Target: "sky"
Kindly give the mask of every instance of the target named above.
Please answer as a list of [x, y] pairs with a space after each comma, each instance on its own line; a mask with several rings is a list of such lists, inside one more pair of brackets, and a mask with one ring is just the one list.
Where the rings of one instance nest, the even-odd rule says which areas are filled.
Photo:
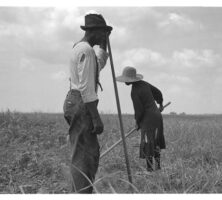
[[[222, 96], [222, 26], [221, 22], [222, 16], [222, 7], [178, 7], [174, 6], [166, 7], [156, 6], [123, 7], [125, 6], [85, 7], [78, 6], [60, 7], [52, 6], [34, 7], [13, 6], [0, 6], [0, 91], [1, 95], [0, 106], [1, 112], [9, 109], [24, 112], [62, 112], [64, 99], [69, 89], [69, 62], [72, 45], [83, 37], [84, 31], [80, 30], [80, 25], [84, 25], [84, 17], [86, 13], [93, 10], [103, 15], [108, 25], [114, 26], [110, 38], [111, 47], [116, 75], [121, 75], [123, 68], [127, 66], [135, 67], [138, 73], [144, 75], [144, 80], [161, 89], [165, 104], [171, 100], [171, 105], [165, 109], [164, 113], [174, 112], [179, 113], [184, 112], [188, 114], [222, 113], [222, 108], [220, 104]], [[116, 113], [117, 109], [109, 59], [105, 68], [100, 72], [100, 81], [103, 87], [103, 92], [99, 91], [99, 111], [105, 113]], [[117, 83], [122, 113], [133, 113], [133, 107], [130, 95], [131, 87], [121, 83]]]

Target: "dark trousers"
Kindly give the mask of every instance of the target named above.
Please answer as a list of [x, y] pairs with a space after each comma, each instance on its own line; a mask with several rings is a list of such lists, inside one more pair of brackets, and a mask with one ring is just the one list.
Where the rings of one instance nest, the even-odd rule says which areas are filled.
[[[158, 129], [154, 128], [151, 128], [147, 129], [142, 129], [141, 131], [141, 135], [140, 154], [140, 158], [142, 158], [146, 159], [147, 169], [148, 171], [152, 171], [155, 169], [157, 169], [156, 170], [161, 168], [160, 165], [160, 149], [158, 145]], [[155, 161], [155, 167], [153, 165], [153, 158]]]
[[93, 189], [92, 183], [93, 184], [98, 167], [99, 163], [99, 156], [100, 156], [98, 139], [96, 134], [92, 134], [92, 129], [93, 127], [91, 118], [89, 113], [87, 109], [82, 100], [80, 93], [76, 91], [71, 90], [68, 94], [64, 103], [64, 116], [66, 120], [69, 125], [69, 140], [70, 138], [72, 156], [71, 160], [71, 164], [72, 184], [71, 182], [72, 188], [72, 192], [79, 193], [92, 193]]

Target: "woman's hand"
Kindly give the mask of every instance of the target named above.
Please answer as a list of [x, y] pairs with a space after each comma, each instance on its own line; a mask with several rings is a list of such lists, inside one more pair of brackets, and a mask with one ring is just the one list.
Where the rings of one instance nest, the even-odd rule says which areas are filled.
[[138, 124], [136, 124], [135, 127], [138, 132], [140, 128]]
[[159, 109], [160, 113], [161, 112], [165, 109], [164, 108], [162, 104], [160, 104]]

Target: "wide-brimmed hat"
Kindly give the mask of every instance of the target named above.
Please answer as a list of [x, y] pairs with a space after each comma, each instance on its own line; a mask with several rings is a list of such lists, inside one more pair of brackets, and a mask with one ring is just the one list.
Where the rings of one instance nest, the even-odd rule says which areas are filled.
[[107, 25], [106, 24], [105, 20], [101, 14], [87, 14], [85, 17], [85, 26], [80, 26], [84, 31], [94, 28], [103, 28], [107, 30], [107, 31], [111, 31], [112, 29], [112, 27]]
[[136, 73], [136, 69], [133, 67], [125, 67], [123, 70], [122, 75], [117, 77], [116, 76], [116, 81], [123, 82], [135, 82], [139, 81], [143, 79], [143, 75], [139, 74]]

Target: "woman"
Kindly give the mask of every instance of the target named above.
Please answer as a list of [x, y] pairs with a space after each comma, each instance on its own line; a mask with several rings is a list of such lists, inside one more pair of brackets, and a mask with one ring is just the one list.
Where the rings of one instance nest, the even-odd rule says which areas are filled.
[[[116, 80], [120, 82], [125, 82], [126, 85], [132, 85], [131, 96], [133, 103], [135, 113], [135, 117], [137, 128], [137, 130], [141, 129], [140, 157], [141, 158], [146, 159], [147, 167], [147, 171], [154, 171], [153, 162], [153, 157], [155, 161], [155, 169], [161, 169], [160, 164], [160, 150], [165, 148], [165, 141], [163, 131], [163, 121], [161, 113], [163, 109], [163, 100], [161, 91], [147, 82], [143, 81], [142, 82], [143, 76], [136, 73], [136, 69], [132, 67], [125, 67], [121, 76], [117, 77]], [[156, 104], [155, 101], [159, 104], [159, 109]]]

